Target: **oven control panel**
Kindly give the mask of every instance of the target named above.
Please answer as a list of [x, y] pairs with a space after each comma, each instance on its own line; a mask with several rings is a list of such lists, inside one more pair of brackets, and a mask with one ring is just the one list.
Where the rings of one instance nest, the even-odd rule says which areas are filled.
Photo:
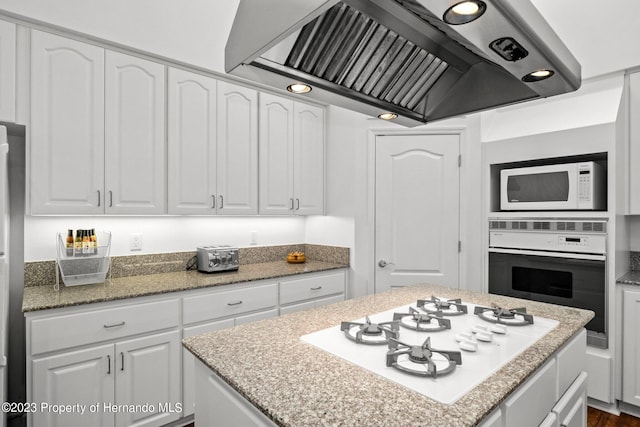
[[571, 236], [558, 236], [558, 245], [561, 247], [573, 248], [578, 247], [589, 247], [589, 237]]

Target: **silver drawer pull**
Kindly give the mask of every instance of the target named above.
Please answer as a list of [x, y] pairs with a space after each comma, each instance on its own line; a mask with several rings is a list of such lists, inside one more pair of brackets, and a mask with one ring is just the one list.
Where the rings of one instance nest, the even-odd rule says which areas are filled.
[[315, 287], [309, 288], [313, 291], [316, 291], [322, 289], [322, 286], [317, 286], [319, 287]]
[[240, 301], [232, 302], [227, 303], [228, 306], [236, 306], [242, 304], [243, 302], [242, 300], [238, 300]]
[[104, 325], [102, 326], [105, 328], [112, 328], [126, 325], [124, 321], [121, 322], [116, 324]]

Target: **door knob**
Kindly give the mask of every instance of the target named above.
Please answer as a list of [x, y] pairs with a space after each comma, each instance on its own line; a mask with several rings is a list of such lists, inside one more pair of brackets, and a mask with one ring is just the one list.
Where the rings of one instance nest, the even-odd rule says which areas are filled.
[[382, 268], [384, 268], [389, 265], [395, 265], [395, 264], [391, 262], [387, 262], [386, 260], [381, 260], [378, 262], [378, 266]]

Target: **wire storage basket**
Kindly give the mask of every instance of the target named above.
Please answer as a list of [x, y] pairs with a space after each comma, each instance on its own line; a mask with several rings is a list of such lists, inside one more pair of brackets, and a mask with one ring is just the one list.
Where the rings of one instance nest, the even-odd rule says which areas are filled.
[[105, 281], [110, 270], [110, 257], [111, 233], [107, 231], [100, 231], [95, 233], [92, 243], [84, 246], [68, 247], [65, 240], [66, 233], [57, 233], [57, 245], [56, 289], [59, 289], [59, 281], [60, 275], [65, 286], [75, 286], [100, 283]]

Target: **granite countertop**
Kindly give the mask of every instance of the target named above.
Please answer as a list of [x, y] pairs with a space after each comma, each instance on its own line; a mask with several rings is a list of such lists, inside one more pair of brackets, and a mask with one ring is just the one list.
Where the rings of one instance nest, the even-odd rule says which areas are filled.
[[[478, 423], [568, 340], [584, 327], [593, 316], [594, 312], [511, 298], [422, 284], [363, 297], [184, 339], [183, 345], [237, 391], [281, 427], [356, 425], [368, 426], [415, 425], [417, 420], [421, 426], [471, 426]], [[392, 309], [432, 295], [454, 298], [481, 305], [497, 304], [504, 307], [526, 306], [528, 313], [560, 321], [559, 325], [498, 371], [452, 405], [442, 404], [301, 341], [301, 336], [370, 314]]]
[[284, 261], [267, 262], [241, 265], [237, 271], [206, 274], [195, 271], [184, 271], [107, 279], [106, 283], [70, 287], [66, 287], [61, 284], [59, 292], [52, 286], [32, 286], [24, 288], [22, 311], [26, 312], [107, 301], [202, 288], [281, 277], [348, 267], [347, 265], [308, 259], [304, 264], [290, 264]]
[[628, 273], [621, 277], [616, 280], [617, 283], [622, 284], [640, 285], [640, 271], [638, 271], [632, 270], [634, 271], [629, 271]]

